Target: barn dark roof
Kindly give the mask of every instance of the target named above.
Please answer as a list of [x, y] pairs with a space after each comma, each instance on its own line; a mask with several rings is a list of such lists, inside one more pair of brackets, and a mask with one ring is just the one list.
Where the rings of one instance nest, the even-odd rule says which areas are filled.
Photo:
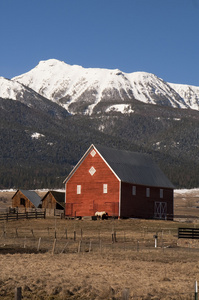
[[65, 203], [65, 192], [51, 191], [50, 191], [56, 200], [57, 202], [61, 203]]
[[[41, 198], [40, 197], [36, 192], [28, 190], [20, 190], [21, 193], [23, 193], [23, 195], [27, 197], [36, 208], [38, 207], [41, 202]], [[15, 193], [16, 194], [19, 190]]]
[[120, 179], [120, 180], [124, 182], [138, 184], [140, 185], [153, 186], [165, 188], [174, 188], [173, 184], [169, 180], [160, 169], [152, 160], [149, 155], [140, 153], [132, 152], [124, 150], [120, 150], [114, 149], [99, 145], [93, 147], [95, 147], [107, 163]]

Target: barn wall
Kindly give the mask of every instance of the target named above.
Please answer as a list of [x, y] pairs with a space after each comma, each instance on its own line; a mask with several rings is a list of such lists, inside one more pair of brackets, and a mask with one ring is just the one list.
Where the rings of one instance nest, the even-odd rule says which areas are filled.
[[51, 193], [48, 193], [44, 199], [42, 201], [42, 208], [49, 209], [56, 209], [56, 201], [54, 197]]
[[[119, 181], [110, 169], [97, 152], [96, 151], [95, 157], [91, 155], [92, 148], [90, 152], [89, 152], [75, 172], [66, 184], [66, 215], [73, 216], [90, 216], [94, 215], [96, 211], [106, 211], [109, 216], [118, 216], [119, 210], [119, 190], [120, 186]], [[96, 171], [93, 175], [89, 174], [90, 167], [94, 167]], [[103, 193], [103, 184], [107, 184], [108, 189], [107, 193]], [[77, 194], [77, 185], [81, 185], [81, 194]]]
[[155, 206], [155, 202], [162, 202], [167, 203], [167, 214], [166, 218], [173, 220], [173, 190], [169, 189], [163, 188], [163, 198], [160, 198], [160, 188], [154, 187], [150, 187], [150, 196], [146, 198], [146, 189], [147, 187], [139, 185], [133, 185], [136, 186], [136, 195], [132, 195], [132, 188], [133, 184], [123, 183], [121, 185], [121, 217], [125, 217], [146, 218], [154, 218], [155, 214], [154, 213]]
[[[27, 208], [34, 208], [34, 206], [30, 200], [20, 191], [19, 191], [13, 196], [12, 201], [12, 207]], [[20, 200], [22, 197], [25, 201], [25, 206], [20, 204]]]

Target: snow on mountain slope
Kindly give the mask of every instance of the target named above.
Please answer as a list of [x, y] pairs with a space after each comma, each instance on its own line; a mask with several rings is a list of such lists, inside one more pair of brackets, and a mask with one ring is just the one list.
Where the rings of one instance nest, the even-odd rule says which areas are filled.
[[108, 107], [119, 104], [129, 105], [135, 99], [146, 103], [163, 105], [182, 108], [188, 108], [193, 106], [191, 99], [187, 101], [169, 84], [152, 74], [144, 72], [125, 73], [117, 69], [113, 70], [96, 68], [85, 68], [75, 65], [72, 66], [58, 60], [51, 59], [46, 61], [42, 61], [34, 68], [28, 72], [12, 79], [29, 87], [41, 95], [61, 105], [71, 113], [76, 113], [91, 114], [95, 112], [107, 111]]
[[0, 77], [0, 97], [6, 99], [6, 98], [14, 100], [18, 100], [20, 97], [22, 98], [24, 94], [26, 89], [23, 86], [23, 85], [15, 81], [10, 80], [3, 77]]
[[67, 116], [67, 112], [62, 108], [58, 105], [40, 95], [33, 90], [16, 81], [11, 80], [1, 77], [0, 78], [0, 98], [13, 100], [18, 101], [31, 108], [37, 109], [37, 110], [41, 111], [46, 112], [52, 115], [56, 115], [58, 118]]
[[169, 83], [170, 86], [184, 99], [186, 99], [186, 103], [188, 104], [189, 108], [197, 110], [199, 110], [199, 87], [187, 85], [181, 84], [177, 84]]

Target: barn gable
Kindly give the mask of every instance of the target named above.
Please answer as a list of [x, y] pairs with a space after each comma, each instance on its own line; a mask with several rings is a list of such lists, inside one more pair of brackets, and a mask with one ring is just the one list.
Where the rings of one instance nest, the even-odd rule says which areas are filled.
[[39, 195], [36, 192], [28, 190], [17, 190], [17, 192], [13, 195], [12, 200], [12, 206], [15, 207], [21, 207], [19, 206], [28, 207], [33, 207], [38, 208], [41, 203], [41, 199]]
[[107, 162], [95, 146], [92, 144], [85, 153], [75, 166], [66, 178], [63, 183], [67, 183], [68, 180], [69, 182], [69, 180], [80, 166], [88, 155], [92, 152], [92, 150], [96, 151], [98, 154], [111, 170], [115, 176], [119, 179], [117, 175], [114, 171], [108, 164]]

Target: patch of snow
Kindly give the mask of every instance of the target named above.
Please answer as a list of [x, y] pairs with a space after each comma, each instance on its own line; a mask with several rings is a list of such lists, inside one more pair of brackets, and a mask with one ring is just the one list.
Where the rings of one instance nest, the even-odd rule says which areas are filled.
[[14, 189], [2, 189], [4, 190], [0, 190], [0, 192], [16, 192], [18, 190]]
[[31, 137], [33, 139], [38, 139], [45, 136], [46, 135], [44, 135], [40, 133], [36, 132], [32, 134]]
[[101, 124], [98, 129], [100, 129], [98, 130], [103, 132], [105, 128], [105, 126]]
[[131, 105], [127, 104], [117, 104], [113, 105], [106, 109], [106, 112], [109, 112], [114, 111], [119, 112], [125, 114], [135, 113], [133, 112], [135, 111], [131, 109]]
[[199, 188], [195, 188], [191, 189], [175, 189], [175, 192], [180, 194], [189, 193], [198, 192], [199, 194]]

